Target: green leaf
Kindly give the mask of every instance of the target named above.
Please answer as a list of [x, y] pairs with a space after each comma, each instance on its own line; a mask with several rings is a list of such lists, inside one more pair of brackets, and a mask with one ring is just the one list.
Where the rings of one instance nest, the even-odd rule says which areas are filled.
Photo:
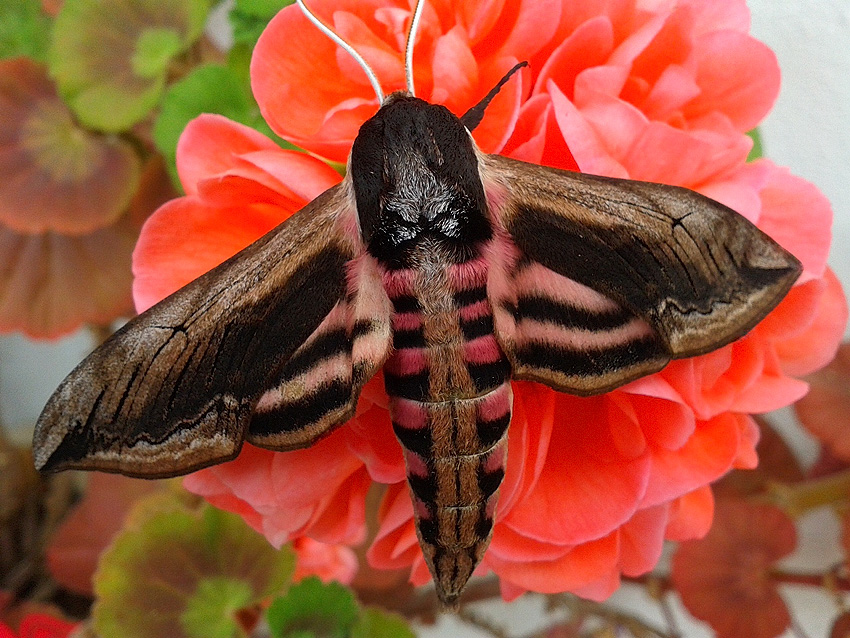
[[41, 4], [38, 0], [0, 0], [0, 58], [26, 56], [39, 61], [46, 60], [50, 34], [51, 19], [42, 11]]
[[171, 28], [151, 28], [143, 31], [138, 37], [135, 51], [131, 59], [132, 68], [135, 74], [144, 78], [155, 78], [165, 72], [169, 63], [179, 52], [181, 48], [181, 42], [179, 34]]
[[351, 631], [350, 638], [416, 638], [415, 634], [403, 617], [375, 608], [367, 608]]
[[338, 583], [323, 584], [319, 579], [312, 577], [304, 580], [290, 589], [287, 595], [274, 601], [268, 611], [267, 617], [273, 638], [346, 638], [358, 619], [359, 609], [356, 601], [350, 590]]
[[194, 638], [231, 638], [238, 630], [234, 620], [235, 613], [251, 604], [253, 596], [248, 583], [217, 577], [201, 580], [194, 594], [188, 600], [185, 610], [179, 618], [187, 636]]
[[236, 0], [234, 7], [229, 14], [229, 18], [233, 31], [234, 43], [248, 45], [251, 49], [255, 45], [260, 35], [270, 21], [281, 9], [294, 3], [294, 0]]
[[763, 149], [761, 135], [758, 128], [754, 128], [746, 134], [753, 140], [753, 146], [749, 153], [746, 161], [750, 162], [760, 158], [763, 156]]
[[56, 20], [49, 55], [50, 70], [63, 97], [82, 123], [91, 128], [113, 132], [123, 131], [145, 118], [157, 104], [163, 92], [171, 63], [188, 49], [201, 34], [209, 8], [209, 0], [66, 0]]
[[235, 7], [243, 14], [259, 18], [263, 18], [267, 21], [276, 15], [282, 8], [294, 4], [295, 0], [236, 0]]
[[196, 69], [169, 89], [163, 99], [161, 109], [154, 126], [153, 135], [157, 147], [167, 160], [171, 174], [176, 180], [176, 147], [180, 136], [189, 121], [203, 113], [217, 113], [258, 130], [270, 136], [272, 132], [261, 117], [259, 110], [245, 83], [233, 69], [217, 65], [206, 65]]
[[237, 516], [206, 506], [198, 513], [179, 505], [161, 506], [145, 511], [142, 517], [132, 517], [134, 526], [120, 534], [103, 556], [94, 579], [96, 601], [92, 615], [97, 635], [130, 638], [228, 638], [241, 635], [234, 612], [255, 605], [267, 597], [279, 594], [287, 585], [294, 570], [294, 557], [290, 551], [278, 551], [271, 547], [264, 538], [252, 530]]

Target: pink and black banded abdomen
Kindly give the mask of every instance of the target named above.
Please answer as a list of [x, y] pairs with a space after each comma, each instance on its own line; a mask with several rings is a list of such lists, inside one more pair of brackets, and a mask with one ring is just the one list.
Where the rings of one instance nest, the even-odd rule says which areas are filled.
[[447, 267], [422, 267], [387, 271], [384, 277], [385, 287], [394, 306], [393, 327], [394, 351], [384, 368], [385, 385], [390, 398], [394, 430], [404, 450], [419, 540], [443, 603], [451, 606], [483, 556], [491, 536], [499, 487], [503, 479], [507, 450], [507, 431], [511, 416], [510, 366], [494, 335], [492, 310], [486, 294], [487, 266], [482, 258]]

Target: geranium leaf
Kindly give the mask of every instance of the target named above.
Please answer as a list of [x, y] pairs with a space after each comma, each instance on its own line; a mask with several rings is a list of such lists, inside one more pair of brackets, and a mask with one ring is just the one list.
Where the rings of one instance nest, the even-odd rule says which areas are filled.
[[277, 551], [236, 516], [207, 506], [198, 513], [177, 504], [146, 507], [142, 502], [143, 515], [134, 521], [135, 526], [119, 535], [109, 550], [104, 554], [95, 577], [96, 604], [93, 610], [94, 627], [100, 635], [128, 638], [151, 638], [165, 636], [176, 638], [215, 638], [241, 635], [236, 612], [281, 592], [288, 582], [294, 568], [294, 556], [287, 550]]
[[236, 0], [233, 8], [228, 15], [233, 31], [234, 40], [236, 44], [247, 44], [252, 48], [270, 20], [283, 8], [292, 4], [295, 0]]
[[83, 497], [52, 537], [46, 553], [48, 565], [54, 578], [67, 589], [88, 596], [92, 596], [92, 578], [100, 556], [116, 533], [121, 529], [128, 511], [138, 500], [161, 488], [158, 482], [130, 478], [114, 474], [92, 473]]
[[155, 78], [165, 71], [170, 60], [178, 54], [181, 48], [181, 42], [179, 34], [175, 30], [168, 28], [151, 28], [143, 31], [138, 37], [135, 51], [131, 60], [134, 73], [143, 78]]
[[[63, 97], [82, 122], [89, 127], [107, 131], [122, 131], [145, 118], [161, 98], [171, 61], [185, 51], [201, 34], [209, 7], [209, 0], [66, 0], [56, 20], [50, 54], [50, 69]], [[103, 41], [108, 33], [108, 47]]]
[[404, 619], [401, 616], [370, 607], [363, 612], [351, 632], [351, 638], [415, 638], [415, 634]]
[[755, 161], [763, 156], [763, 148], [761, 135], [758, 128], [754, 128], [746, 134], [753, 140], [753, 145], [747, 157], [746, 161], [749, 162]]
[[268, 611], [267, 619], [274, 638], [302, 638], [300, 636], [318, 638], [346, 638], [357, 621], [359, 613], [358, 606], [352, 593], [341, 584], [335, 583], [324, 584], [317, 578], [311, 577], [292, 587], [286, 595], [274, 601]]
[[41, 10], [41, 3], [36, 0], [15, 0], [0, 3], [0, 58], [20, 56], [26, 56], [41, 61], [46, 58], [50, 33], [50, 18]]
[[253, 594], [249, 585], [245, 582], [221, 578], [210, 578], [201, 580], [196, 590], [187, 602], [186, 609], [180, 618], [187, 635], [193, 638], [230, 638], [238, 631], [234, 615], [240, 610], [252, 604]]

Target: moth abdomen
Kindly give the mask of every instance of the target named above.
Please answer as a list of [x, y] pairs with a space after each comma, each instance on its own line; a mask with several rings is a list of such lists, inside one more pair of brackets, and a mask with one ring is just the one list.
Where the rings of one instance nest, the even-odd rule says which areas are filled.
[[504, 474], [511, 409], [510, 366], [494, 334], [493, 312], [487, 294], [488, 262], [479, 254], [469, 261], [441, 267], [442, 249], [438, 244], [415, 255], [417, 267], [386, 271], [384, 285], [396, 311], [392, 316], [394, 351], [384, 368], [395, 434], [403, 446], [418, 535], [426, 561], [433, 574], [442, 603], [451, 607], [486, 551], [493, 528], [498, 493]]

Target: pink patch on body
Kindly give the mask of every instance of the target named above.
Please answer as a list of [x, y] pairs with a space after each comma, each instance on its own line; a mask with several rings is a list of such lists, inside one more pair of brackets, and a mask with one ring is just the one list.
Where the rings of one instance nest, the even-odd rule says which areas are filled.
[[512, 388], [508, 381], [485, 395], [477, 405], [477, 419], [480, 421], [495, 421], [511, 411], [512, 405]]
[[418, 330], [422, 325], [422, 314], [419, 312], [405, 312], [401, 313], [393, 314], [392, 319], [392, 324], [393, 330]]
[[467, 363], [478, 364], [492, 363], [498, 361], [502, 356], [501, 350], [494, 336], [490, 334], [472, 340], [464, 344], [464, 358]]
[[517, 342], [535, 342], [563, 348], [568, 350], [589, 351], [616, 347], [654, 334], [653, 329], [644, 321], [638, 318], [634, 318], [622, 326], [612, 330], [600, 331], [571, 330], [557, 325], [528, 320], [520, 321], [517, 325], [516, 336]]
[[499, 489], [497, 489], [487, 500], [485, 511], [487, 517], [492, 520], [495, 520], [496, 513], [496, 509], [499, 501]]
[[508, 199], [508, 192], [504, 186], [497, 182], [493, 181], [485, 181], [485, 195], [489, 210], [494, 211], [500, 211]]
[[459, 311], [459, 316], [462, 321], [472, 321], [486, 315], [491, 314], [491, 308], [489, 302], [486, 300], [482, 300], [463, 307]]
[[398, 376], [405, 376], [417, 374], [428, 368], [427, 352], [427, 348], [406, 348], [394, 352], [386, 363], [384, 368], [389, 372]]
[[413, 496], [412, 498], [414, 509], [414, 513], [416, 517], [421, 520], [427, 520], [431, 518], [431, 513], [426, 503], [417, 497]]
[[487, 278], [488, 264], [485, 258], [480, 258], [463, 263], [451, 265], [447, 270], [447, 275], [448, 281], [453, 290], [457, 291], [476, 288], [486, 285]]
[[425, 428], [428, 424], [428, 411], [426, 407], [423, 403], [412, 400], [395, 397], [391, 399], [390, 408], [393, 419], [393, 421], [406, 429], [413, 430]]
[[502, 443], [496, 445], [488, 455], [482, 466], [485, 472], [489, 473], [504, 469], [506, 465], [506, 450], [505, 439], [502, 439]]
[[391, 299], [412, 294], [413, 289], [416, 276], [416, 271], [409, 269], [403, 269], [399, 270], [392, 270], [383, 272], [382, 279], [384, 288], [387, 294]]
[[404, 454], [407, 466], [407, 472], [409, 476], [414, 476], [422, 478], [427, 478], [429, 474], [428, 467], [423, 458], [417, 454], [405, 449]]
[[495, 238], [485, 246], [484, 253], [489, 265], [487, 286], [489, 298], [494, 301], [494, 306], [498, 307], [500, 302], [516, 300], [516, 289], [509, 275], [520, 255], [518, 250], [504, 230], [495, 227]]

